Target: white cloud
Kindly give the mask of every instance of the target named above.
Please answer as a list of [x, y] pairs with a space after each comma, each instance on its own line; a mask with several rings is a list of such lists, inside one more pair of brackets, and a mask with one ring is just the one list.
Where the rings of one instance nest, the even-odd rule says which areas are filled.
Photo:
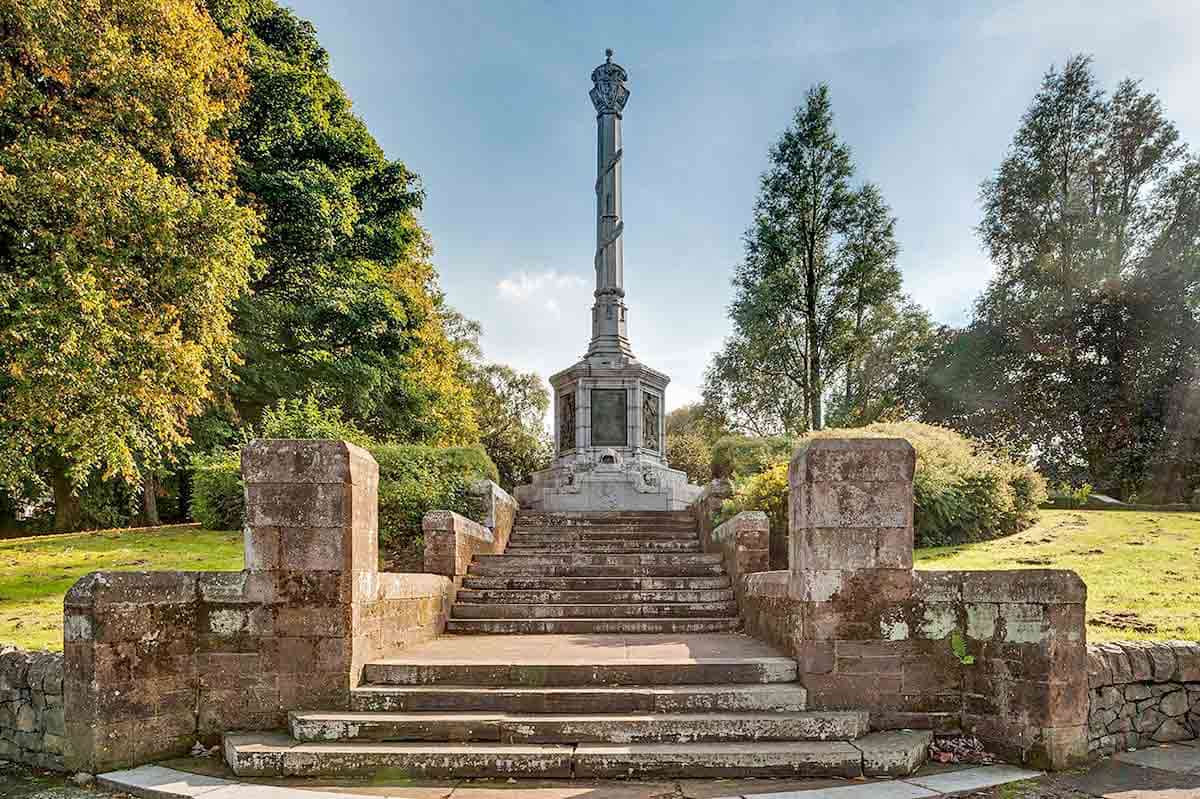
[[561, 298], [581, 293], [587, 286], [586, 280], [577, 275], [548, 270], [533, 273], [522, 270], [499, 281], [497, 287], [501, 298], [517, 304], [534, 303], [556, 318], [561, 316]]

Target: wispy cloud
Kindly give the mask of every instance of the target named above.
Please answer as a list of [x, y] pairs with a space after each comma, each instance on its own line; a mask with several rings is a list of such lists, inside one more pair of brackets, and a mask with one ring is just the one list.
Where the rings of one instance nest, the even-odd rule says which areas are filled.
[[580, 276], [552, 270], [533, 272], [522, 270], [499, 281], [496, 286], [501, 298], [516, 304], [531, 304], [542, 309], [556, 318], [562, 317], [562, 298], [578, 296], [587, 288], [587, 282]]

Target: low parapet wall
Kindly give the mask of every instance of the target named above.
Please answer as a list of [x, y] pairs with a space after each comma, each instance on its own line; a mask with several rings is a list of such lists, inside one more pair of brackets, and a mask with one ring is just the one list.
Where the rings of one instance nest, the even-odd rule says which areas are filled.
[[369, 452], [341, 441], [255, 441], [244, 449], [242, 467], [246, 490], [245, 570], [240, 572], [161, 572], [93, 573], [71, 588], [64, 603], [64, 696], [66, 708], [66, 768], [95, 773], [186, 753], [197, 739], [213, 744], [225, 730], [282, 728], [290, 710], [346, 708], [364, 663], [442, 632], [453, 595], [453, 579], [433, 574], [382, 574], [378, 572], [377, 499], [378, 467]]
[[1089, 712], [1089, 751], [1095, 755], [1104, 755], [1123, 750], [1200, 737], [1200, 642], [1109, 642], [1088, 647]]
[[742, 575], [741, 607], [746, 629], [796, 656], [811, 708], [857, 708], [870, 710], [873, 726], [884, 729], [914, 727], [971, 732], [1009, 760], [1058, 769], [1084, 760], [1087, 754], [1086, 588], [1074, 572], [1045, 570], [993, 572], [913, 572], [913, 450], [907, 442], [897, 439], [823, 439], [798, 448], [790, 467], [790, 570]]

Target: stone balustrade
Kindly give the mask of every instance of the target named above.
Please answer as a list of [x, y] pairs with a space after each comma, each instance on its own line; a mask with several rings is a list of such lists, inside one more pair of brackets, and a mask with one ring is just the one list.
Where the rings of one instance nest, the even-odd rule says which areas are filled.
[[1087, 691], [1085, 625], [1086, 586], [1069, 571], [1033, 570], [1002, 572], [913, 572], [913, 450], [907, 442], [897, 439], [822, 439], [799, 447], [790, 465], [790, 570], [746, 575], [740, 608], [747, 631], [795, 655], [812, 709], [866, 709], [876, 729], [923, 728], [944, 732], [972, 732], [1008, 760], [1059, 769], [1081, 761], [1087, 754]]

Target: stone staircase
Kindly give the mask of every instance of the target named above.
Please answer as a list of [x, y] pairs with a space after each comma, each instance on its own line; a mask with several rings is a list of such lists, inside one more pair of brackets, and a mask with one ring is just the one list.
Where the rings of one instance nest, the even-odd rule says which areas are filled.
[[924, 732], [871, 732], [866, 711], [808, 711], [795, 660], [737, 632], [737, 608], [721, 559], [702, 553], [693, 518], [684, 513], [607, 513], [566, 517], [522, 512], [504, 555], [476, 556], [455, 603], [446, 636], [367, 665], [348, 712], [291, 712], [289, 734], [230, 734], [225, 736], [225, 757], [238, 776], [310, 776], [399, 774], [407, 778], [523, 777], [527, 778], [852, 777], [910, 774], [923, 762], [930, 735]]
[[521, 513], [504, 554], [477, 557], [465, 578], [447, 626], [449, 633], [506, 633], [529, 634], [562, 633], [696, 633], [734, 630], [738, 624], [737, 606], [719, 554], [702, 553], [694, 517], [688, 512], [617, 512], [580, 515]]

